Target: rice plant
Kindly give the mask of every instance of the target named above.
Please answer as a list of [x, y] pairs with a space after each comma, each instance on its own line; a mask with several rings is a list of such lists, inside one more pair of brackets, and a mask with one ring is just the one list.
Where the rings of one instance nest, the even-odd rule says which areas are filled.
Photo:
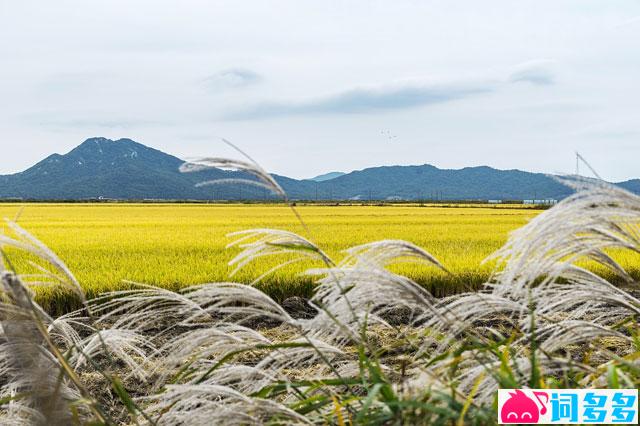
[[[640, 356], [638, 283], [612, 256], [613, 251], [640, 252], [640, 197], [599, 181], [567, 179], [577, 192], [512, 234], [505, 246], [493, 255], [498, 267], [482, 289], [438, 299], [411, 278], [396, 273], [393, 265], [410, 262], [430, 273], [449, 274], [447, 266], [423, 249], [406, 241], [388, 240], [351, 247], [339, 262], [314, 242], [308, 229], [305, 236], [282, 230], [256, 229], [231, 235], [240, 251], [230, 264], [239, 271], [266, 257], [282, 258], [282, 268], [301, 260], [316, 264], [306, 272], [317, 284], [307, 306], [312, 315], [295, 316], [254, 285], [235, 283], [208, 283], [174, 290], [137, 283], [86, 302], [81, 286], [61, 260], [37, 240], [13, 223], [0, 241], [2, 280], [0, 371], [0, 404], [3, 424], [295, 424], [496, 424], [495, 401], [497, 388], [640, 387]], [[32, 287], [57, 286], [78, 293], [82, 309], [54, 319], [33, 301]], [[207, 160], [184, 166], [185, 170], [224, 164], [249, 170], [261, 185], [281, 194], [266, 172], [254, 162]], [[16, 251], [26, 251], [39, 274], [19, 274], [11, 259]], [[276, 271], [269, 267], [261, 278]]]
[[[303, 272], [318, 265], [306, 258], [261, 277], [267, 271], [297, 256], [286, 257], [264, 256], [229, 276], [236, 267], [227, 265], [242, 249], [237, 246], [227, 248], [230, 241], [227, 234], [255, 228], [272, 228], [298, 234], [311, 240], [333, 259], [340, 262], [350, 247], [366, 244], [381, 238], [411, 241], [437, 257], [450, 273], [431, 269], [415, 263], [400, 263], [391, 267], [392, 271], [411, 278], [438, 296], [449, 295], [472, 285], [477, 288], [489, 278], [493, 265], [480, 263], [506, 242], [508, 234], [538, 214], [540, 210], [512, 208], [463, 207], [459, 208], [421, 207], [417, 205], [361, 206], [296, 205], [311, 232], [311, 236], [295, 221], [285, 205], [178, 204], [26, 204], [18, 223], [47, 244], [71, 269], [89, 298], [111, 291], [132, 289], [126, 281], [141, 282], [174, 290], [196, 284], [230, 280], [247, 284], [258, 281], [256, 286], [279, 302], [293, 296], [312, 297], [313, 278]], [[50, 313], [62, 314], [80, 307], [77, 297], [56, 287], [41, 287], [35, 289], [37, 302]], [[0, 217], [15, 217], [19, 207], [14, 204], [0, 204]], [[31, 268], [15, 257], [14, 265], [26, 274]], [[632, 259], [618, 255], [616, 259], [626, 266], [633, 265]]]

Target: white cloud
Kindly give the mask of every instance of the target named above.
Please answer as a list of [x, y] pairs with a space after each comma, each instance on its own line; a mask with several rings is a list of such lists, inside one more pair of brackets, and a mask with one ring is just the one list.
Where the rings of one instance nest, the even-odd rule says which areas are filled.
[[203, 79], [203, 83], [210, 89], [215, 91], [224, 89], [245, 87], [259, 83], [262, 79], [262, 76], [252, 70], [244, 69], [234, 68], [221, 71], [211, 75]]
[[551, 67], [553, 63], [552, 61], [540, 60], [536, 60], [527, 62], [516, 67], [510, 77], [511, 82], [525, 82], [536, 85], [553, 85], [556, 81], [556, 77]]
[[492, 92], [495, 90], [495, 84], [478, 84], [461, 85], [415, 85], [385, 86], [369, 88], [356, 88], [325, 97], [301, 101], [270, 101], [246, 107], [240, 110], [225, 114], [226, 119], [256, 119], [294, 115], [352, 114], [357, 113], [363, 114], [414, 108], [422, 106], [444, 103]]

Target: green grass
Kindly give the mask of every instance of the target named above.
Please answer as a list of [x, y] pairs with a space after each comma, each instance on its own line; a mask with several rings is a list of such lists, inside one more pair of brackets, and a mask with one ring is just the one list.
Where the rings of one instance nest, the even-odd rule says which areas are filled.
[[[194, 284], [231, 280], [229, 262], [238, 252], [238, 248], [224, 249], [230, 241], [225, 235], [230, 232], [257, 227], [284, 229], [306, 235], [289, 208], [283, 205], [99, 204], [30, 204], [23, 206], [7, 204], [0, 206], [0, 216], [12, 219], [22, 210], [18, 223], [46, 244], [66, 262], [91, 297], [106, 291], [125, 288], [124, 280], [153, 284], [173, 289]], [[476, 287], [488, 277], [492, 269], [490, 264], [481, 265], [482, 261], [505, 242], [509, 232], [523, 225], [539, 211], [525, 208], [460, 207], [454, 208], [407, 206], [310, 206], [296, 207], [311, 231], [310, 238], [337, 261], [342, 258], [342, 250], [352, 246], [382, 239], [403, 239], [421, 246], [437, 257], [453, 274], [447, 275], [429, 266], [403, 265], [395, 269], [441, 295]], [[306, 268], [320, 265], [306, 263], [289, 267], [266, 279], [259, 285], [278, 301], [292, 295], [309, 296], [313, 285], [311, 279], [300, 275]], [[281, 259], [257, 261], [235, 276], [232, 280], [249, 283]], [[59, 310], [69, 296], [44, 290], [38, 293], [38, 301], [49, 309]]]

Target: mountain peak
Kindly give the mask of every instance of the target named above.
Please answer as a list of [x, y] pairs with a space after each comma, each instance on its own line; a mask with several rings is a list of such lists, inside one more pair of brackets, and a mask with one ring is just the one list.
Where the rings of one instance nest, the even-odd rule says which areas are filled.
[[65, 155], [71, 155], [83, 153], [92, 153], [90, 152], [102, 153], [105, 148], [114, 143], [114, 141], [106, 138], [100, 137], [93, 137], [86, 140], [79, 145], [74, 148], [68, 153]]
[[107, 162], [113, 166], [123, 161], [132, 160], [142, 160], [148, 162], [150, 167], [153, 162], [169, 163], [173, 165], [181, 163], [181, 160], [157, 150], [153, 149], [127, 138], [122, 138], [115, 141], [104, 137], [94, 137], [86, 140], [63, 156], [61, 156], [63, 160], [71, 160], [75, 162], [90, 163], [100, 163]]
[[103, 137], [92, 137], [87, 139], [81, 144], [79, 145], [94, 143], [98, 143], [96, 144], [108, 142], [113, 142], [113, 140]]
[[101, 137], [93, 137], [87, 139], [71, 151], [78, 150], [86, 150], [84, 149], [97, 150], [112, 147], [118, 145], [122, 146], [131, 145], [137, 145], [144, 146], [139, 144], [138, 144], [132, 140], [124, 138], [116, 140], [115, 141], [107, 138]]

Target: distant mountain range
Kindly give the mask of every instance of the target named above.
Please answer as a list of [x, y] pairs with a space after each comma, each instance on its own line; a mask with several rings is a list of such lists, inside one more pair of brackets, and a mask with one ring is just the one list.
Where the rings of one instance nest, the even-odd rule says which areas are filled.
[[[135, 200], [151, 199], [172, 200], [206, 200], [275, 199], [273, 195], [259, 188], [246, 185], [219, 185], [196, 187], [197, 183], [211, 180], [247, 177], [243, 172], [216, 169], [184, 174], [178, 170], [183, 160], [127, 139], [113, 140], [92, 137], [65, 155], [53, 154], [25, 171], [10, 175], [0, 175], [0, 199], [51, 200], [112, 199]], [[310, 200], [367, 200], [404, 199], [484, 200], [493, 199], [513, 200], [534, 199], [562, 199], [572, 192], [547, 175], [516, 170], [497, 170], [486, 166], [447, 170], [428, 165], [414, 166], [390, 166], [370, 168], [345, 174], [334, 172], [311, 179], [300, 180], [274, 175], [291, 199]], [[617, 184], [632, 191], [640, 194], [640, 180], [636, 179]]]

